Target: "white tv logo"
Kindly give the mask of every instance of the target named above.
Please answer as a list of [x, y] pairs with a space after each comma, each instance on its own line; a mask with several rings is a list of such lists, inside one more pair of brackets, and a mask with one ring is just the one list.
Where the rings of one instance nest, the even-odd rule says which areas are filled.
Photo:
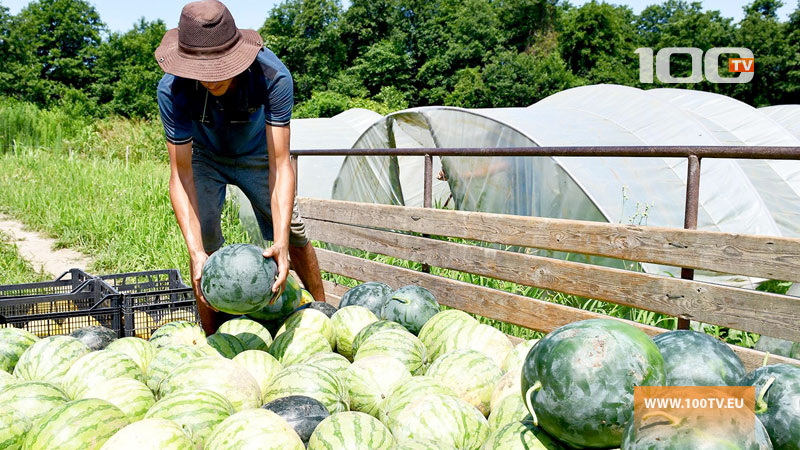
[[[655, 74], [659, 81], [670, 84], [683, 83], [695, 83], [703, 81], [704, 75], [706, 80], [713, 83], [748, 83], [754, 78], [754, 55], [750, 49], [738, 47], [711, 48], [703, 56], [703, 52], [700, 48], [680, 47], [668, 47], [658, 51], [655, 58]], [[634, 52], [639, 55], [640, 71], [640, 83], [653, 83], [653, 50], [649, 48], [639, 48]], [[691, 56], [692, 65], [690, 77], [673, 77], [670, 70], [670, 63], [671, 57], [676, 54], [687, 54]], [[740, 58], [730, 58], [728, 62], [729, 71], [739, 73], [734, 77], [722, 77], [719, 73], [719, 57], [723, 54], [737, 54]]]

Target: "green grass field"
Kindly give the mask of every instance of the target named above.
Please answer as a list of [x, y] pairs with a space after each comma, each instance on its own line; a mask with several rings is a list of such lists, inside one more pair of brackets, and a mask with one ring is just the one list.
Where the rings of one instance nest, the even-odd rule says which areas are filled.
[[0, 285], [27, 283], [32, 282], [45, 281], [49, 279], [49, 275], [37, 270], [19, 254], [18, 249], [13, 245], [9, 243], [9, 237], [0, 231]]

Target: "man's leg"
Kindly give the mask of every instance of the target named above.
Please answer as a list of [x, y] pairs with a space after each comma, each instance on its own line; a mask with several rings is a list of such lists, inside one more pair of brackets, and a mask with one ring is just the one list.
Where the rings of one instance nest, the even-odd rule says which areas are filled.
[[307, 242], [304, 246], [289, 246], [289, 251], [292, 268], [296, 271], [307, 291], [309, 291], [316, 301], [324, 302], [326, 300], [319, 266], [314, 247], [312, 246], [311, 242]]

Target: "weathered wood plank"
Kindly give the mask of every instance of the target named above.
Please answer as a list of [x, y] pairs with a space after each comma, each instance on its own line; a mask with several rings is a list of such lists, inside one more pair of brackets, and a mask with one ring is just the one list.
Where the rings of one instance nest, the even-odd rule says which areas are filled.
[[303, 198], [297, 200], [302, 214], [305, 218], [371, 227], [390, 227], [394, 230], [407, 231], [557, 251], [604, 256], [621, 259], [790, 281], [800, 281], [800, 239], [736, 234], [668, 228], [613, 224], [593, 222], [406, 207]]
[[[472, 284], [375, 262], [322, 249], [317, 249], [321, 270], [349, 277], [361, 281], [382, 281], [395, 288], [410, 284], [417, 284], [430, 290], [442, 304], [495, 319], [547, 333], [565, 324], [576, 321], [597, 318], [610, 318], [603, 315]], [[765, 353], [731, 345], [749, 370], [760, 367], [763, 362]], [[664, 329], [623, 320], [652, 336], [664, 332]], [[768, 363], [787, 363], [800, 365], [800, 361], [771, 355]], [[346, 287], [325, 281], [327, 291], [336, 292], [337, 287], [346, 291]], [[519, 338], [511, 337], [514, 343], [520, 342]]]
[[754, 291], [700, 282], [665, 277], [492, 249], [378, 230], [307, 219], [306, 224], [308, 232], [313, 239], [436, 266], [485, 276], [585, 297], [677, 316], [687, 319], [711, 323], [796, 341], [800, 340], [800, 298]]

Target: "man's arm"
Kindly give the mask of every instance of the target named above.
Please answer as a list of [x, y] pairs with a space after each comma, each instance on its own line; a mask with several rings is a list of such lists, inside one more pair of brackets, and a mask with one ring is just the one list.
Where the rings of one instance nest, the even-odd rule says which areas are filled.
[[274, 256], [278, 264], [279, 275], [273, 287], [273, 292], [277, 292], [287, 278], [289, 269], [288, 250], [292, 212], [295, 195], [295, 175], [290, 160], [290, 126], [281, 127], [266, 125], [266, 134], [269, 163], [269, 183], [271, 194], [271, 208], [273, 223], [274, 240], [273, 246], [264, 252], [265, 257]]

